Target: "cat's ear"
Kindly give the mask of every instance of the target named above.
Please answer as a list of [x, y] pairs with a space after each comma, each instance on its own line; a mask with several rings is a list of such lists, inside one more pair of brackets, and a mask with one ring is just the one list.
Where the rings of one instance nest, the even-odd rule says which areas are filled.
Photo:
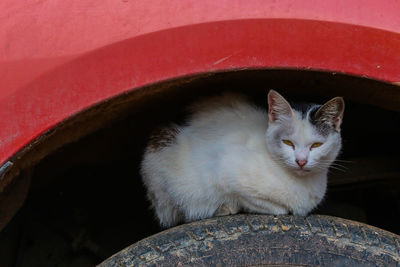
[[268, 110], [269, 120], [270, 122], [274, 122], [278, 120], [284, 120], [293, 117], [294, 113], [290, 105], [280, 94], [273, 90], [270, 90], [268, 94]]
[[345, 103], [342, 97], [336, 97], [327, 102], [322, 106], [321, 106], [315, 114], [315, 118], [320, 124], [324, 124], [329, 126], [336, 130], [338, 132], [340, 132], [340, 127], [343, 119]]

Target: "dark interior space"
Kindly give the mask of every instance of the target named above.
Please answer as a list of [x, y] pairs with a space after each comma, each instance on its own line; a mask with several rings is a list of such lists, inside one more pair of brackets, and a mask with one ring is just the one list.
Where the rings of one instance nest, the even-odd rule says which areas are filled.
[[[31, 169], [32, 184], [24, 205], [14, 218], [0, 234], [0, 266], [92, 266], [139, 240], [161, 231], [149, 207], [138, 171], [142, 155], [149, 133], [157, 127], [172, 122], [183, 122], [185, 115], [185, 105], [202, 97], [228, 90], [239, 91], [247, 95], [261, 106], [266, 106], [268, 89], [275, 89], [290, 100], [322, 103], [337, 95], [344, 96], [346, 103], [344, 122], [342, 127], [343, 151], [339, 158], [340, 169], [331, 169], [328, 190], [325, 200], [314, 213], [330, 215], [356, 220], [399, 234], [400, 226], [397, 216], [400, 211], [400, 168], [399, 161], [400, 111], [398, 87], [380, 82], [345, 75], [319, 72], [287, 70], [243, 70], [235, 72], [209, 74], [184, 78], [178, 81], [169, 81], [169, 86], [157, 85], [135, 91], [129, 95], [139, 94], [140, 98], [126, 102], [128, 107], [120, 116], [108, 122], [99, 130], [50, 154]], [[100, 110], [99, 117], [104, 116]]]

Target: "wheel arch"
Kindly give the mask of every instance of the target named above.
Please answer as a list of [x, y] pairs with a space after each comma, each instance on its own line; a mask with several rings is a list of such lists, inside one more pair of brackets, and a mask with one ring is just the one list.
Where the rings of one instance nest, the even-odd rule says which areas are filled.
[[[82, 137], [102, 126], [104, 122], [112, 120], [128, 108], [126, 99], [132, 97], [130, 93], [145, 87], [149, 93], [154, 87], [163, 90], [164, 86], [152, 86], [168, 81], [166, 87], [179, 84], [179, 79], [190, 82], [191, 77], [229, 71], [256, 69], [274, 70], [278, 69], [311, 70], [347, 74], [364, 77], [392, 84], [390, 93], [376, 93], [372, 99], [370, 95], [356, 96], [348, 92], [348, 97], [394, 110], [400, 110], [400, 95], [394, 86], [400, 83], [400, 55], [397, 50], [400, 45], [400, 34], [380, 29], [356, 25], [316, 20], [292, 19], [266, 19], [237, 19], [222, 21], [215, 21], [167, 29], [133, 37], [93, 50], [71, 59], [55, 68], [48, 71], [1, 100], [0, 111], [1, 146], [0, 155], [1, 168], [0, 192], [5, 190], [19, 174], [59, 147]], [[46, 142], [47, 146], [37, 146]]]

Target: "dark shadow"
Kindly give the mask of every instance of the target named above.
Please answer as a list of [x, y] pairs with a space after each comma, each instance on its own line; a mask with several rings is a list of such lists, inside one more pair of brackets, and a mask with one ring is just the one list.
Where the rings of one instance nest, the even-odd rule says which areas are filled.
[[[73, 123], [66, 122], [68, 131], [56, 131], [57, 138], [53, 142], [58, 144], [72, 142], [47, 156], [35, 166], [30, 193], [25, 204], [14, 219], [0, 235], [0, 266], [89, 266], [96, 264], [127, 246], [160, 230], [147, 201], [138, 171], [141, 158], [149, 133], [157, 126], [171, 122], [182, 122], [186, 114], [183, 107], [198, 98], [229, 90], [242, 91], [260, 105], [266, 105], [266, 94], [269, 89], [275, 89], [292, 100], [322, 103], [339, 94], [346, 98], [346, 110], [343, 127], [344, 149], [340, 159], [351, 161], [342, 164], [348, 169], [344, 172], [332, 171], [330, 178], [331, 182], [326, 199], [317, 212], [358, 220], [386, 229], [399, 234], [400, 230], [396, 216], [400, 210], [399, 182], [400, 168], [397, 163], [400, 144], [397, 139], [400, 134], [400, 113], [391, 110], [400, 110], [398, 99], [384, 99], [399, 92], [398, 87], [374, 81], [342, 75], [333, 75], [328, 73], [286, 70], [254, 70], [236, 72], [209, 74], [172, 81], [139, 90], [99, 105], [84, 113], [72, 119]], [[91, 120], [98, 121], [92, 130], [83, 131], [78, 140], [69, 140], [67, 134], [91, 127]], [[38, 143], [35, 149], [39, 152], [46, 140]], [[31, 151], [25, 155], [34, 155]]]

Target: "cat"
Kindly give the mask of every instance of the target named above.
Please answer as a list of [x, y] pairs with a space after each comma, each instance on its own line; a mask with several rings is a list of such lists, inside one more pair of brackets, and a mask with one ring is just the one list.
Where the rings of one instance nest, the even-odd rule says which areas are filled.
[[188, 222], [216, 216], [235, 214], [241, 211], [247, 212], [278, 215], [288, 213], [305, 216], [321, 202], [326, 192], [328, 168], [335, 160], [341, 149], [341, 140], [340, 127], [343, 119], [344, 101], [342, 97], [336, 97], [322, 105], [290, 105], [288, 101], [276, 91], [270, 90], [268, 94], [268, 110], [257, 107], [251, 103], [243, 95], [228, 93], [205, 100], [191, 106], [191, 115], [184, 126], [171, 125], [152, 135], [144, 153], [140, 171], [151, 202], [161, 226], [170, 227], [182, 222]]

